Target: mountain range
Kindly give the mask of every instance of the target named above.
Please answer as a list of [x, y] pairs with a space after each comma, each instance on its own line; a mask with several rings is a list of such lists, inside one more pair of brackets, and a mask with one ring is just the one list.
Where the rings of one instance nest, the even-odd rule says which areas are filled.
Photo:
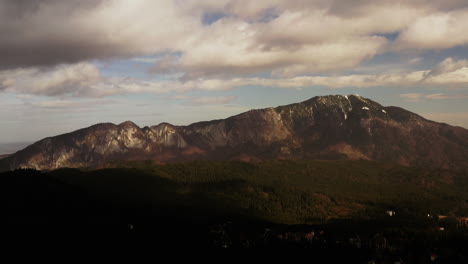
[[120, 124], [103, 123], [69, 133], [41, 140], [5, 158], [0, 160], [0, 170], [12, 170], [18, 168], [32, 168], [40, 170], [48, 170], [66, 167], [100, 167], [115, 161], [132, 160], [151, 160], [157, 163], [163, 163], [193, 160], [232, 160], [255, 161], [273, 159], [323, 159], [327, 160], [350, 159], [358, 159], [382, 161], [409, 166], [468, 171], [468, 130], [428, 120], [416, 114], [401, 108], [392, 106], [385, 107], [378, 103], [358, 95], [331, 95], [314, 97], [304, 102], [271, 108], [252, 110], [226, 119], [195, 123], [187, 126], [177, 126], [167, 123], [141, 128], [129, 120]]

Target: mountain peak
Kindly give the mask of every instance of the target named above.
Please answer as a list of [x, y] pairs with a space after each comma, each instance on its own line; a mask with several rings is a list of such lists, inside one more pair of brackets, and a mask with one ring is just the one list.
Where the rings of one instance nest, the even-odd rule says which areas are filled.
[[361, 96], [357, 94], [351, 94], [347, 95], [332, 95], [316, 96], [309, 99], [301, 103], [309, 103], [318, 102], [325, 103], [330, 102], [330, 103], [344, 100], [349, 101], [351, 100], [364, 102], [365, 103], [377, 103], [369, 99]]
[[128, 120], [126, 121], [125, 121], [119, 124], [118, 126], [121, 127], [135, 127], [139, 128], [140, 127], [133, 122]]

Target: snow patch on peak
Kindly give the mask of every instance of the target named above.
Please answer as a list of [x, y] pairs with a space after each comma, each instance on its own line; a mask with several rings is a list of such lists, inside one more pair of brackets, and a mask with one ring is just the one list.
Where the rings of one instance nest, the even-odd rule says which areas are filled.
[[387, 113], [385, 109], [384, 111], [382, 108], [382, 112], [385, 113]]
[[362, 107], [362, 110], [366, 110], [368, 111], [371, 110], [367, 107]]

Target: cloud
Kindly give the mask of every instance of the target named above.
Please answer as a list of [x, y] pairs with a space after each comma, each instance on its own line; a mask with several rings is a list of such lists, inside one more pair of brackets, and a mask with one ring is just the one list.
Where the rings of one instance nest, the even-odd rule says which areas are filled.
[[[73, 64], [85, 61], [137, 57], [140, 61], [155, 62], [153, 72], [163, 74], [180, 72], [184, 81], [202, 78], [222, 78], [254, 76], [269, 74], [276, 78], [288, 78], [297, 76], [337, 72], [357, 66], [365, 60], [392, 49], [397, 44], [400, 49], [447, 48], [466, 44], [467, 40], [464, 33], [467, 23], [467, 1], [452, 0], [448, 1], [422, 0], [395, 3], [389, 0], [373, 1], [366, 0], [354, 1], [295, 0], [288, 1], [207, 0], [111, 0], [60, 1], [55, 0], [23, 1], [8, 0], [0, 2], [0, 68], [12, 69]], [[156, 60], [144, 59], [147, 54], [181, 54]], [[395, 44], [384, 34], [395, 34], [399, 36]], [[209, 15], [218, 14], [209, 24], [203, 21]], [[1, 87], [11, 85], [7, 82]]]
[[119, 101], [101, 98], [97, 99], [84, 99], [80, 98], [78, 99], [68, 99], [46, 100], [43, 99], [39, 100], [25, 100], [23, 104], [27, 104], [33, 108], [40, 109], [61, 111], [65, 110], [72, 111], [76, 110], [78, 111], [89, 110], [92, 108], [96, 108], [101, 107], [104, 105], [108, 105], [117, 104]]
[[6, 68], [25, 67], [44, 65], [53, 65], [65, 63], [73, 63], [90, 59], [100, 59], [120, 57], [131, 57], [137, 54], [151, 54], [169, 49], [186, 35], [190, 33], [195, 25], [192, 18], [179, 13], [177, 1], [162, 0], [158, 1], [135, 0], [131, 1], [124, 0], [72, 1], [43, 0], [39, 1], [4, 1], [0, 2], [0, 33], [2, 37], [0, 41], [0, 67]]
[[55, 100], [53, 101], [45, 101], [37, 103], [36, 106], [41, 107], [39, 108], [56, 109], [64, 109], [77, 108], [81, 108], [84, 106], [83, 105], [77, 102], [75, 102], [67, 100]]
[[11, 70], [0, 71], [0, 90], [21, 94], [62, 97], [103, 97], [121, 94], [150, 92], [151, 93], [166, 93], [183, 87], [168, 86], [168, 82], [147, 81], [123, 77], [110, 77], [102, 76], [97, 66], [92, 63], [86, 62], [74, 64], [63, 64], [52, 67], [34, 67]]
[[454, 11], [441, 13], [443, 12], [432, 13], [418, 18], [405, 29], [401, 31], [398, 39], [395, 45], [395, 49], [445, 49], [468, 44], [468, 37], [465, 33], [468, 26], [468, 9]]
[[[350, 75], [304, 76], [269, 78], [249, 77], [213, 78], [200, 78], [185, 80], [172, 79], [158, 80], [143, 80], [132, 78], [103, 76], [95, 65], [91, 63], [83, 63], [63, 65], [47, 68], [29, 68], [13, 70], [0, 71], [0, 90], [22, 94], [39, 95], [61, 97], [101, 97], [117, 95], [140, 93], [153, 93], [166, 94], [175, 92], [182, 93], [193, 90], [212, 91], [222, 91], [245, 86], [256, 86], [300, 89], [309, 87], [346, 88], [365, 88], [386, 86], [391, 87], [442, 87], [464, 88], [468, 83], [468, 69], [466, 60], [455, 60], [448, 57], [433, 69], [401, 73], [391, 73]], [[216, 98], [201, 98], [191, 103], [208, 103], [221, 102], [232, 97], [220, 97]]]
[[461, 99], [468, 98], [468, 95], [450, 95], [442, 93], [432, 94], [412, 93], [403, 93], [405, 94], [400, 94], [400, 97], [409, 102], [418, 102], [428, 100], [437, 100], [456, 99]]
[[232, 40], [232, 43], [244, 43], [234, 47], [224, 45], [225, 38], [220, 36], [221, 40], [214, 49], [211, 45], [197, 44], [188, 52], [184, 53], [181, 57], [167, 57], [156, 63], [153, 72], [168, 74], [179, 72], [184, 73], [184, 80], [190, 80], [201, 78], [222, 78], [236, 76], [254, 75], [263, 72], [269, 72], [276, 77], [288, 77], [305, 74], [320, 73], [345, 69], [358, 65], [363, 59], [373, 57], [385, 44], [386, 40], [381, 37], [366, 37], [332, 42], [306, 46], [294, 50], [282, 49], [264, 50], [261, 46], [255, 47], [255, 43], [245, 39]]
[[407, 101], [412, 102], [417, 102], [421, 101], [424, 97], [424, 95], [420, 93], [406, 93], [404, 94], [400, 94], [400, 97]]
[[468, 66], [468, 60], [455, 60], [452, 58], [447, 58], [443, 61], [432, 70], [428, 73], [428, 76], [435, 76], [440, 75], [442, 74], [456, 71]]
[[94, 64], [86, 63], [80, 63], [69, 65], [59, 65], [54, 67], [40, 68], [28, 68], [13, 70], [0, 71], [0, 90], [14, 91], [18, 93], [42, 95], [52, 96], [65, 95], [81, 95], [90, 92], [90, 87], [101, 80], [100, 72]]
[[190, 103], [194, 105], [219, 105], [231, 103], [232, 101], [236, 99], [236, 97], [234, 96], [219, 96], [217, 97], [194, 97], [189, 99]]

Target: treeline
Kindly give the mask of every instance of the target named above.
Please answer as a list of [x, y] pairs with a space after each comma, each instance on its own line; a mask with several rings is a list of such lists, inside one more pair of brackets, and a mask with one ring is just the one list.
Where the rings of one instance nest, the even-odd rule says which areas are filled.
[[161, 165], [155, 164], [151, 161], [120, 162], [108, 165], [111, 169], [91, 170], [79, 170], [65, 169], [49, 172], [55, 179], [79, 186], [89, 192], [114, 201], [123, 201], [141, 204], [187, 208], [201, 208], [206, 211], [218, 211], [229, 214], [237, 214], [261, 220], [287, 224], [322, 223], [334, 219], [348, 219], [352, 218], [367, 219], [385, 216], [388, 210], [396, 211], [399, 217], [415, 218], [438, 214], [451, 215], [468, 215], [468, 192], [463, 175], [448, 174], [444, 171], [429, 171], [390, 164], [359, 160], [361, 161], [269, 161], [257, 163], [246, 163], [238, 161], [198, 161]]

